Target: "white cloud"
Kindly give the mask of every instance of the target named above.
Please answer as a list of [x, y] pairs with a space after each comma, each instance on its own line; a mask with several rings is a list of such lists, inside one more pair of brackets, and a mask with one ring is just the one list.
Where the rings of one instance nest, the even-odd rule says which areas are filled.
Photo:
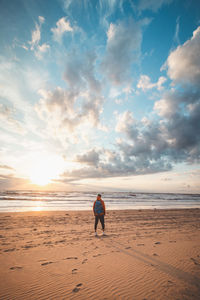
[[180, 26], [180, 17], [181, 16], [177, 17], [176, 22], [176, 27], [174, 37], [174, 41], [176, 44], [180, 44], [179, 36]]
[[144, 91], [154, 88], [157, 88], [159, 91], [163, 89], [163, 86], [162, 86], [166, 81], [167, 79], [163, 76], [160, 77], [156, 83], [152, 83], [150, 77], [146, 75], [141, 75], [141, 76], [138, 82], [137, 87], [138, 89], [142, 89]]
[[43, 24], [45, 22], [45, 18], [42, 16], [40, 16], [38, 17], [40, 24]]
[[125, 111], [125, 112], [119, 115], [117, 115], [117, 124], [115, 128], [116, 132], [122, 132], [126, 131], [127, 128], [132, 126], [133, 125], [135, 121], [133, 115], [133, 113], [129, 111]]
[[52, 33], [53, 31], [53, 36], [54, 38], [57, 42], [61, 42], [62, 37], [65, 32], [72, 32], [73, 30], [73, 29], [70, 24], [70, 22], [66, 20], [66, 17], [62, 17], [64, 18], [59, 19], [56, 24], [56, 27], [51, 29]]
[[41, 45], [38, 45], [37, 49], [35, 50], [35, 54], [38, 59], [42, 59], [42, 58], [45, 52], [46, 53], [50, 48], [51, 47], [47, 44], [45, 43]]
[[1, 128], [3, 128], [5, 130], [11, 131], [11, 132], [19, 134], [24, 134], [27, 132], [25, 128], [24, 129], [24, 124], [18, 120], [16, 118], [14, 110], [7, 106], [0, 103], [0, 120]]
[[[45, 18], [43, 16], [39, 16], [38, 18], [39, 24], [37, 23], [34, 25], [36, 26], [35, 30], [32, 31], [32, 40], [28, 43], [30, 44], [30, 48], [34, 53], [35, 55], [39, 60], [42, 59], [43, 56], [45, 52], [47, 52], [48, 49], [50, 49], [50, 47], [48, 44], [44, 43], [41, 45], [39, 45], [41, 38], [41, 27], [44, 22], [45, 22]], [[26, 50], [27, 50], [27, 47], [23, 45], [22, 47]]]
[[169, 77], [173, 80], [173, 83], [194, 84], [200, 84], [200, 25], [193, 33], [193, 35], [191, 39], [187, 41], [182, 45], [181, 45], [174, 50], [169, 56], [167, 60], [168, 73]]
[[177, 112], [178, 103], [172, 101], [168, 98], [167, 97], [165, 98], [155, 102], [154, 106], [154, 110], [156, 111], [159, 116], [164, 117], [170, 117]]
[[169, 4], [173, 1], [171, 0], [140, 0], [137, 8], [139, 11], [150, 10], [155, 11], [153, 12], [157, 12], [163, 5]]
[[32, 31], [32, 39], [29, 43], [31, 46], [31, 50], [34, 50], [37, 46], [39, 43], [41, 37], [40, 26], [40, 25], [36, 23], [36, 27], [35, 30]]
[[53, 133], [54, 138], [60, 140], [61, 143], [65, 144], [67, 139], [69, 142], [78, 143], [85, 138], [85, 134], [89, 133], [90, 128], [97, 127], [99, 128], [99, 115], [101, 112], [103, 102], [103, 98], [89, 93], [80, 93], [71, 89], [67, 90], [58, 87], [53, 91], [40, 90], [41, 100], [36, 104], [35, 108], [38, 115], [44, 122], [46, 127], [46, 131], [51, 137]]

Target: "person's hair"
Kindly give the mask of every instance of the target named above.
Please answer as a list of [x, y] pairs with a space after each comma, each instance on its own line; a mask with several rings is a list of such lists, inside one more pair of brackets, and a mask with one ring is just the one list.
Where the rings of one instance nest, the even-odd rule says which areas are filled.
[[100, 197], [101, 197], [101, 194], [96, 195]]

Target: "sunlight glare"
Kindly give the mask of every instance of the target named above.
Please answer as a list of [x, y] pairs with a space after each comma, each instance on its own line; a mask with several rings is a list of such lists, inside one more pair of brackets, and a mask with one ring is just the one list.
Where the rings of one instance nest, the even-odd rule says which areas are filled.
[[36, 157], [32, 160], [32, 164], [29, 170], [29, 176], [31, 183], [42, 186], [49, 184], [54, 179], [58, 179], [60, 174], [63, 172], [63, 165], [64, 165], [63, 161], [60, 157], [56, 156], [42, 156]]

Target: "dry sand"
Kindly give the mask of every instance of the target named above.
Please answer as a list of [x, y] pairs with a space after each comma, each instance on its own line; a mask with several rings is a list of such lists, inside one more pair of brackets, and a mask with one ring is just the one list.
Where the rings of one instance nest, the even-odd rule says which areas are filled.
[[99, 223], [98, 228], [99, 237], [94, 237], [93, 227], [94, 219], [92, 212], [42, 212], [20, 213], [0, 213], [0, 299], [118, 299], [196, 299], [200, 299], [200, 209], [180, 210], [144, 210], [108, 211], [106, 217], [106, 236], [102, 236]]

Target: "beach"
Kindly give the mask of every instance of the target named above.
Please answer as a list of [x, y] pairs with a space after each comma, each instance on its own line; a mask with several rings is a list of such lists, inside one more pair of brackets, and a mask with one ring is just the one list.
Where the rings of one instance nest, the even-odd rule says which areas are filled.
[[161, 299], [200, 299], [200, 209], [146, 209], [142, 210], [108, 210], [105, 217], [106, 235], [102, 236], [101, 227], [98, 223], [98, 237], [94, 237], [94, 217], [92, 211], [45, 211], [0, 213], [0, 299], [114, 299], [136, 299], [140, 300]]

